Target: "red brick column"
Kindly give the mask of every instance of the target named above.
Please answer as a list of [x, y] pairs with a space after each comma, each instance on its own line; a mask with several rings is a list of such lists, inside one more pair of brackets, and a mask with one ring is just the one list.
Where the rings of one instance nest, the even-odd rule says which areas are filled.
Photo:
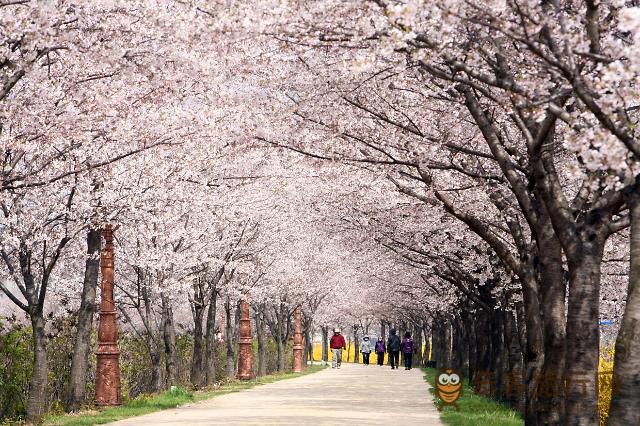
[[103, 235], [106, 244], [101, 254], [100, 266], [102, 279], [101, 284], [101, 300], [98, 333], [98, 340], [95, 394], [95, 404], [101, 406], [112, 406], [121, 405], [121, 391], [119, 361], [119, 351], [117, 343], [118, 335], [116, 320], [115, 304], [113, 295], [114, 279], [114, 261], [113, 228], [108, 223], [103, 230]]
[[252, 335], [251, 322], [249, 312], [249, 304], [245, 301], [241, 301], [241, 314], [239, 336], [239, 347], [238, 370], [237, 376], [239, 380], [250, 380], [255, 378], [253, 367], [252, 340]]

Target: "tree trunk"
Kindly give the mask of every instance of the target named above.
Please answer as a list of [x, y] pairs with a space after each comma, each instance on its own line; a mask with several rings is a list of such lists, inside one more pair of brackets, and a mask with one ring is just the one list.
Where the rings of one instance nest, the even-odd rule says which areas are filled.
[[322, 328], [321, 326], [322, 334], [322, 362], [324, 366], [328, 361], [328, 354], [329, 350], [328, 345], [328, 339], [329, 341], [328, 332], [329, 334], [328, 326], [323, 326]]
[[475, 324], [475, 331], [477, 348], [476, 349], [476, 372], [474, 375], [476, 392], [486, 396], [490, 395], [491, 383], [490, 371], [491, 365], [490, 337], [488, 315], [485, 311], [478, 311], [477, 320]]
[[233, 380], [235, 376], [234, 359], [233, 325], [232, 318], [232, 307], [228, 296], [225, 305], [225, 319], [226, 332], [225, 330], [226, 338], [225, 340], [226, 344], [226, 374], [228, 380]]
[[452, 359], [451, 364], [453, 369], [462, 370], [463, 366], [464, 340], [463, 332], [463, 328], [461, 325], [461, 319], [458, 317], [454, 317], [452, 325]]
[[358, 364], [360, 356], [359, 355], [359, 345], [358, 334], [358, 330], [357, 326], [353, 326], [354, 338], [354, 363]]
[[417, 351], [415, 355], [412, 359], [412, 366], [417, 367], [421, 365], [423, 345], [422, 338], [421, 328], [414, 324], [413, 331], [413, 335], [415, 339], [416, 343], [416, 349]]
[[564, 424], [571, 425], [585, 425], [598, 424], [598, 391], [599, 337], [599, 308], [600, 270], [603, 251], [603, 244], [596, 238], [589, 243], [583, 242], [580, 257], [576, 259], [569, 257], [568, 262], [570, 274], [567, 321], [567, 341], [571, 343], [571, 350], [566, 352], [565, 363], [566, 367], [565, 372], [566, 395]]
[[431, 331], [432, 335], [432, 352], [431, 361], [433, 361], [436, 368], [445, 368], [442, 358], [442, 347], [441, 343], [442, 339], [442, 334], [443, 326], [441, 317], [437, 317], [434, 321]]
[[524, 351], [526, 348], [526, 326], [524, 318], [524, 309], [521, 302], [517, 302], [516, 305], [517, 330], [519, 342], [521, 349], [523, 352], [523, 364], [524, 362]]
[[71, 365], [68, 404], [69, 410], [76, 410], [86, 399], [87, 374], [89, 363], [90, 341], [96, 307], [96, 293], [99, 271], [99, 255], [101, 244], [101, 235], [99, 230], [90, 229], [87, 234], [87, 253], [81, 302], [77, 318], [77, 329]]
[[277, 310], [276, 320], [277, 318], [276, 330], [277, 352], [277, 358], [278, 372], [285, 372], [285, 359], [284, 355], [285, 349], [285, 327], [284, 323], [285, 319], [285, 306], [282, 302]]
[[216, 356], [215, 349], [216, 345], [215, 338], [215, 326], [217, 298], [217, 290], [215, 286], [211, 290], [209, 301], [209, 304], [206, 321], [205, 354], [206, 352], [205, 361], [206, 365], [205, 372], [205, 382], [207, 386], [212, 386], [215, 382], [216, 378], [215, 373], [215, 364]]
[[30, 314], [32, 326], [33, 348], [33, 361], [34, 359], [32, 374], [29, 385], [29, 392], [26, 409], [27, 422], [36, 424], [40, 423], [47, 410], [47, 397], [48, 375], [47, 352], [45, 326], [45, 320], [39, 309], [38, 311]]
[[257, 343], [258, 349], [258, 365], [257, 372], [258, 378], [267, 375], [266, 368], [266, 355], [265, 340], [264, 331], [263, 308], [259, 308], [254, 310], [255, 314], [254, 316], [255, 322]]
[[386, 337], [386, 321], [382, 320], [381, 321], [381, 335], [386, 342], [387, 335]]
[[165, 355], [165, 360], [166, 382], [167, 387], [177, 384], [177, 371], [176, 336], [175, 327], [171, 302], [168, 297], [164, 293], [161, 295], [162, 303], [162, 320], [163, 336]]
[[463, 337], [462, 350], [462, 364], [461, 369], [465, 377], [469, 377], [469, 365], [470, 343], [470, 339], [469, 328], [467, 324], [469, 323], [468, 313], [463, 313], [460, 320], [461, 333]]
[[304, 331], [304, 348], [305, 348], [303, 360], [303, 365], [307, 365], [310, 360], [313, 365], [313, 343], [311, 338], [312, 334], [311, 329], [310, 331], [311, 326], [307, 326]]
[[422, 329], [423, 336], [424, 342], [424, 349], [422, 359], [422, 366], [425, 367], [427, 366], [427, 362], [430, 361], [430, 357], [431, 347], [429, 340], [429, 331], [426, 325], [423, 324]]
[[444, 343], [443, 348], [444, 352], [443, 357], [445, 359], [445, 363], [447, 367], [451, 366], [452, 360], [452, 337], [453, 339], [452, 332], [452, 324], [449, 319], [445, 324], [444, 333]]
[[[239, 350], [240, 327], [241, 309], [241, 302], [240, 300], [236, 303], [234, 316], [233, 341], [232, 343], [234, 348], [238, 347]], [[234, 378], [238, 373], [238, 366], [239, 358], [237, 355], [234, 359]]]
[[285, 344], [284, 340], [282, 336], [277, 337], [277, 358], [278, 372], [284, 372], [285, 370], [285, 359], [284, 354], [285, 348]]
[[560, 243], [548, 219], [546, 214], [540, 219], [547, 218], [542, 227], [542, 231], [537, 239], [538, 243], [541, 297], [541, 303], [543, 318], [545, 356], [541, 374], [544, 379], [543, 388], [538, 394], [538, 423], [543, 425], [550, 424], [561, 424], [564, 411], [564, 384], [563, 379], [565, 364], [566, 336], [566, 309], [565, 305], [566, 293], [566, 285], [562, 261], [562, 252]]
[[192, 355], [191, 370], [190, 379], [193, 386], [198, 387], [202, 385], [203, 381], [203, 362], [202, 357], [203, 353], [203, 338], [202, 321], [205, 307], [195, 302], [193, 307], [194, 327], [194, 341]]
[[468, 357], [469, 361], [468, 374], [467, 376], [470, 383], [474, 381], [476, 372], [478, 371], [477, 362], [477, 347], [478, 349], [476, 334], [475, 321], [475, 317], [472, 321], [469, 317], [469, 319], [466, 323], [468, 339], [469, 339], [468, 350]]
[[535, 425], [537, 421], [537, 407], [538, 387], [542, 368], [544, 361], [544, 343], [542, 323], [540, 301], [538, 291], [538, 284], [534, 277], [533, 271], [530, 269], [520, 277], [522, 288], [525, 327], [526, 333], [526, 342], [524, 362], [525, 368], [526, 398], [525, 423], [529, 425]]
[[508, 403], [522, 413], [525, 411], [525, 402], [523, 389], [522, 364], [522, 354], [517, 329], [515, 314], [510, 310], [505, 313], [504, 327], [505, 343], [508, 352], [507, 361], [508, 366], [507, 369], [508, 374], [505, 383], [506, 387], [505, 391]]
[[494, 381], [495, 387], [492, 391], [493, 396], [498, 400], [504, 400], [503, 385], [503, 344], [503, 312], [500, 308], [494, 310], [491, 316], [491, 325], [490, 329], [491, 333], [491, 365], [490, 369], [494, 372]]
[[630, 256], [629, 279], [625, 309], [615, 347], [613, 381], [612, 398], [610, 407], [608, 424], [613, 426], [632, 425], [640, 425], [640, 284], [640, 195], [635, 191], [629, 199], [631, 224], [630, 237]]
[[151, 343], [152, 347], [149, 349], [151, 350], [150, 354], [152, 370], [151, 371], [152, 390], [155, 392], [159, 392], [164, 388], [164, 384], [163, 379], [161, 368], [161, 358], [160, 353], [158, 349], [152, 341]]

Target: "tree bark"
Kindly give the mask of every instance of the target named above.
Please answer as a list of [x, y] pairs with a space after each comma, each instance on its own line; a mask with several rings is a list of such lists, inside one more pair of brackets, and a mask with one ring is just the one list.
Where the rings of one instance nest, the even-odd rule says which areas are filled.
[[328, 326], [323, 326], [321, 327], [322, 333], [322, 359], [323, 365], [327, 363], [328, 363], [328, 344], [329, 336], [328, 338], [329, 330]]
[[313, 365], [313, 343], [311, 338], [312, 334], [311, 325], [309, 324], [304, 330], [304, 346], [305, 350], [304, 351], [303, 363], [306, 367], [310, 360]]
[[477, 343], [476, 352], [476, 375], [475, 388], [477, 393], [488, 396], [491, 392], [491, 382], [489, 376], [491, 365], [490, 333], [486, 332], [490, 330], [487, 312], [479, 311], [475, 325], [476, 345]]
[[47, 359], [47, 346], [45, 328], [45, 320], [40, 310], [30, 313], [32, 326], [33, 348], [33, 361], [34, 359], [32, 374], [29, 384], [29, 392], [26, 409], [28, 422], [36, 424], [40, 423], [46, 413], [47, 409], [48, 366]]
[[445, 322], [444, 335], [444, 342], [443, 348], [444, 352], [443, 357], [444, 357], [446, 366], [451, 366], [452, 360], [452, 341], [453, 337], [452, 332], [452, 323], [450, 319]]
[[444, 325], [442, 322], [442, 317], [438, 317], [434, 319], [434, 323], [432, 326], [432, 355], [431, 360], [434, 361], [436, 368], [445, 368], [443, 357], [442, 343], [443, 337], [443, 329]]
[[612, 398], [610, 407], [608, 424], [614, 426], [640, 424], [640, 283], [640, 195], [635, 191], [628, 199], [631, 223], [630, 238], [630, 256], [629, 279], [626, 304], [615, 346]]
[[566, 335], [566, 308], [565, 304], [566, 294], [566, 285], [562, 261], [562, 251], [560, 243], [548, 221], [548, 217], [545, 213], [541, 232], [537, 239], [539, 248], [539, 259], [540, 281], [544, 334], [544, 360], [541, 375], [544, 381], [542, 390], [538, 394], [538, 423], [543, 425], [552, 424], [561, 424], [564, 411], [564, 384], [563, 380], [565, 365]]
[[463, 340], [462, 345], [462, 363], [461, 370], [464, 376], [468, 378], [469, 376], [469, 366], [470, 344], [470, 337], [469, 328], [467, 324], [469, 323], [469, 316], [467, 312], [463, 312], [460, 318], [460, 331], [462, 335]]
[[152, 370], [151, 369], [152, 377], [151, 379], [152, 389], [155, 392], [159, 392], [164, 388], [164, 384], [161, 366], [161, 357], [159, 349], [151, 341], [152, 346], [150, 354]]
[[204, 314], [204, 310], [205, 306], [199, 301], [195, 300], [192, 307], [192, 312], [194, 320], [194, 340], [192, 354], [190, 378], [192, 385], [199, 388], [203, 382], [203, 337], [202, 322]]
[[454, 316], [452, 319], [451, 336], [451, 345], [453, 349], [451, 355], [451, 362], [450, 366], [454, 369], [459, 370], [461, 365], [461, 359], [460, 354], [458, 350], [461, 346], [459, 345], [460, 341], [460, 335], [459, 330], [457, 324], [457, 320]]
[[77, 410], [86, 399], [87, 374], [89, 363], [90, 341], [96, 307], [96, 294], [99, 272], [99, 254], [101, 246], [101, 235], [99, 230], [91, 229], [87, 233], [87, 253], [81, 302], [78, 312], [77, 321], [77, 329], [71, 365], [68, 404], [69, 410]]
[[162, 325], [165, 356], [166, 386], [169, 387], [177, 384], [177, 365], [176, 334], [172, 308], [170, 300], [166, 294], [162, 293], [161, 297], [162, 301]]
[[520, 279], [522, 287], [525, 329], [526, 334], [525, 343], [526, 341], [524, 361], [525, 369], [526, 397], [525, 422], [532, 425], [537, 424], [537, 407], [538, 387], [542, 368], [544, 361], [544, 341], [540, 306], [537, 286], [537, 282], [533, 277], [533, 271], [527, 271]]
[[522, 364], [522, 353], [519, 340], [515, 315], [512, 311], [505, 312], [504, 330], [505, 344], [508, 353], [507, 357], [508, 365], [507, 369], [508, 374], [506, 382], [506, 388], [505, 390], [508, 402], [519, 411], [523, 413], [525, 409], [525, 401], [523, 389]]
[[234, 357], [233, 327], [232, 316], [232, 307], [228, 296], [225, 305], [225, 322], [226, 332], [225, 330], [226, 338], [225, 340], [226, 344], [226, 371], [227, 379], [231, 381], [235, 378]]
[[466, 321], [467, 333], [469, 341], [468, 348], [468, 374], [467, 376], [470, 383], [474, 381], [476, 372], [478, 371], [477, 364], [477, 347], [478, 349], [477, 342], [475, 324], [475, 317], [473, 321], [469, 319]]
[[[233, 340], [232, 345], [233, 343], [233, 348], [239, 347], [240, 331], [241, 306], [241, 300], [238, 300], [235, 306], [234, 313], [234, 317]], [[238, 373], [238, 367], [239, 357], [235, 356], [234, 359], [234, 377], [236, 377]]]
[[423, 345], [422, 338], [421, 328], [414, 324], [413, 329], [413, 335], [415, 339], [416, 345], [416, 351], [417, 351], [415, 355], [412, 359], [412, 366], [417, 367], [421, 365]]
[[492, 391], [493, 396], [498, 400], [504, 400], [503, 383], [503, 349], [504, 345], [503, 336], [503, 311], [499, 308], [494, 310], [491, 316], [491, 369], [494, 373], [494, 381], [495, 387]]
[[217, 301], [217, 289], [214, 285], [210, 293], [208, 310], [207, 314], [206, 323], [205, 346], [206, 359], [205, 360], [206, 365], [205, 372], [205, 382], [207, 386], [211, 386], [216, 382], [215, 367], [216, 354], [215, 350], [216, 346], [215, 335], [215, 325]]
[[354, 342], [354, 363], [358, 364], [360, 359], [359, 350], [358, 330], [358, 326], [354, 324], [353, 328]]
[[285, 331], [286, 328], [288, 328], [288, 321], [286, 309], [286, 305], [282, 302], [280, 305], [280, 312], [278, 320], [278, 332], [279, 336], [278, 345], [278, 372], [285, 372], [285, 354], [286, 340], [288, 335]]
[[425, 367], [427, 366], [427, 362], [430, 361], [431, 346], [429, 340], [429, 331], [426, 325], [423, 322], [422, 330], [424, 342], [424, 349], [422, 357], [422, 366]]
[[255, 314], [254, 314], [256, 333], [257, 342], [258, 350], [258, 359], [257, 376], [260, 377], [267, 375], [266, 366], [266, 349], [265, 345], [264, 324], [263, 312], [264, 308], [262, 305], [254, 310]]
[[581, 257], [576, 259], [569, 256], [568, 262], [570, 273], [567, 322], [567, 341], [571, 342], [571, 350], [566, 352], [565, 363], [566, 367], [564, 376], [566, 389], [565, 414], [563, 423], [569, 425], [584, 425], [597, 424], [599, 420], [598, 411], [598, 388], [599, 340], [599, 310], [600, 270], [603, 251], [603, 243], [596, 238], [593, 242], [584, 243]]

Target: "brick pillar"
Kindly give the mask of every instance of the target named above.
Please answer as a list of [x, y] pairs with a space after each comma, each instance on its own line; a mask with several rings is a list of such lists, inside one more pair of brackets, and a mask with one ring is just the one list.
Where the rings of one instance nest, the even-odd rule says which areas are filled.
[[297, 305], [295, 312], [295, 326], [294, 331], [293, 354], [293, 372], [303, 372], [303, 344], [301, 312], [301, 306]]
[[106, 246], [102, 250], [100, 263], [102, 280], [101, 285], [101, 300], [99, 316], [98, 341], [95, 392], [95, 404], [101, 406], [114, 406], [121, 405], [121, 392], [119, 363], [118, 334], [116, 320], [115, 304], [113, 295], [114, 279], [114, 260], [113, 229], [111, 225], [107, 224], [102, 231]]
[[241, 314], [239, 336], [239, 347], [238, 370], [237, 376], [239, 380], [250, 380], [255, 378], [253, 367], [252, 340], [252, 335], [251, 322], [249, 312], [249, 304], [245, 301], [241, 301]]

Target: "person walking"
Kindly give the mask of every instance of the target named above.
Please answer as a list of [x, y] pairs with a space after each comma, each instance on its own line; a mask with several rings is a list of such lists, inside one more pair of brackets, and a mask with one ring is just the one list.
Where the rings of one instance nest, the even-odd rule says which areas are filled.
[[363, 356], [363, 365], [369, 366], [369, 360], [372, 348], [371, 347], [371, 343], [369, 337], [365, 335], [362, 342], [361, 343], [360, 350]]
[[396, 334], [396, 330], [391, 328], [389, 337], [387, 343], [387, 351], [389, 355], [389, 362], [392, 369], [398, 369], [399, 365], [399, 353], [401, 345], [401, 340]]
[[332, 368], [340, 368], [341, 364], [342, 354], [342, 350], [346, 348], [346, 343], [344, 337], [340, 334], [341, 332], [339, 328], [334, 328], [334, 334], [330, 340], [330, 347], [332, 351]]
[[386, 346], [384, 340], [382, 336], [379, 336], [377, 341], [375, 345], [375, 351], [377, 355], [377, 363], [379, 366], [383, 366], [384, 358], [384, 354], [386, 350]]
[[412, 367], [412, 356], [416, 351], [416, 347], [414, 342], [411, 337], [411, 333], [406, 331], [404, 338], [402, 342], [401, 347], [403, 355], [405, 370], [410, 370]]

